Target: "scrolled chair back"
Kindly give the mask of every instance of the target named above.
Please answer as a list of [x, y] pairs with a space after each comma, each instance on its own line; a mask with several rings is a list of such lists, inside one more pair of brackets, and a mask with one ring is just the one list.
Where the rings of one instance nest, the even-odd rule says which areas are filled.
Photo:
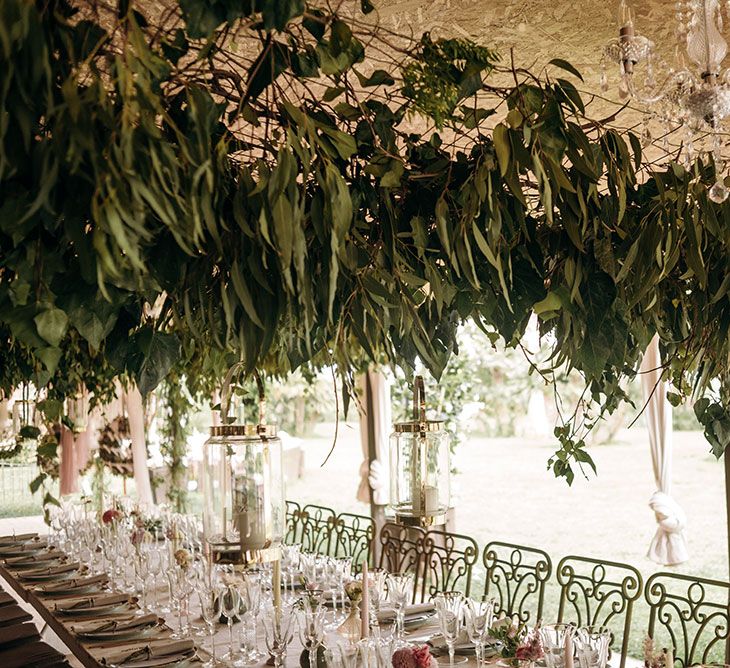
[[430, 530], [422, 537], [420, 546], [423, 575], [421, 582], [421, 598], [428, 599], [440, 592], [459, 590], [467, 597], [470, 593], [473, 568], [479, 557], [479, 549], [475, 540], [468, 536], [444, 531]]
[[644, 582], [639, 571], [631, 565], [622, 563], [579, 556], [568, 556], [560, 560], [557, 568], [556, 575], [560, 588], [560, 598], [558, 616], [558, 622], [574, 623], [579, 626], [586, 626], [607, 629], [611, 634], [611, 650], [620, 649], [621, 655], [619, 666], [623, 668], [626, 662], [634, 603], [641, 595]]
[[486, 572], [485, 585], [483, 599], [495, 598], [495, 614], [504, 613], [520, 622], [533, 624], [542, 619], [546, 584], [552, 573], [552, 561], [547, 553], [537, 548], [497, 541], [492, 541], [485, 546], [482, 557]]
[[685, 668], [698, 664], [709, 664], [715, 661], [727, 661], [730, 654], [730, 610], [729, 606], [730, 582], [659, 571], [648, 578], [644, 590], [644, 596], [649, 608], [648, 635], [654, 639], [654, 646], [673, 647], [675, 663]]

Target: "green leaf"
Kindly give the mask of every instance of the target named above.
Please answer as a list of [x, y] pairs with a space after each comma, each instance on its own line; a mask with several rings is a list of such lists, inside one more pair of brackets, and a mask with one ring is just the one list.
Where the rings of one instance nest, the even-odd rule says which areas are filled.
[[256, 311], [251, 294], [248, 288], [247, 281], [244, 277], [237, 260], [235, 260], [231, 269], [231, 277], [235, 292], [248, 316], [255, 325], [261, 329], [265, 329], [263, 324]]
[[572, 74], [582, 81], [583, 81], [583, 77], [580, 73], [572, 64], [565, 60], [560, 58], [555, 58], [550, 60], [548, 64], [555, 66], [568, 72]]
[[371, 1], [372, 0], [361, 0], [360, 4], [361, 8], [361, 10], [364, 14], [368, 14], [372, 12], [375, 8]]
[[134, 375], [141, 394], [145, 396], [154, 389], [167, 374], [180, 357], [180, 347], [178, 338], [174, 334], [155, 331], [149, 328], [143, 338], [140, 338], [140, 348], [144, 352], [144, 357]]
[[39, 489], [47, 477], [45, 473], [41, 473], [31, 481], [29, 487], [32, 494], [35, 494]]
[[493, 138], [495, 149], [500, 169], [500, 174], [504, 177], [510, 168], [510, 158], [511, 150], [508, 132], [508, 128], [502, 124], [498, 124], [494, 129]]
[[383, 69], [377, 69], [367, 78], [356, 70], [354, 70], [357, 77], [360, 83], [363, 87], [367, 87], [383, 85], [389, 86], [395, 84], [395, 78]]
[[62, 355], [61, 349], [54, 347], [47, 347], [45, 348], [37, 349], [35, 352], [36, 356], [40, 359], [50, 375], [53, 375], [56, 371]]
[[34, 320], [39, 335], [52, 346], [57, 346], [62, 340], [66, 332], [68, 324], [68, 318], [65, 312], [60, 309], [51, 307], [37, 315]]
[[551, 290], [544, 299], [534, 305], [533, 310], [537, 315], [560, 310], [562, 307], [562, 301], [557, 293]]

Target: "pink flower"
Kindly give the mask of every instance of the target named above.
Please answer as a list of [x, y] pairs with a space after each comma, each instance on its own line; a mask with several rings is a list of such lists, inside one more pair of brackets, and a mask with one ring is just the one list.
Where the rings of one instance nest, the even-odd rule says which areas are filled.
[[414, 655], [415, 651], [407, 648], [396, 650], [392, 656], [391, 662], [393, 668], [420, 668]]
[[415, 648], [411, 651], [416, 664], [417, 668], [431, 668], [433, 662], [433, 658], [431, 654], [428, 646], [425, 645], [420, 648]]
[[544, 657], [544, 652], [539, 635], [535, 631], [531, 631], [526, 637], [524, 642], [517, 647], [515, 651], [515, 658], [519, 660], [530, 661], [536, 661]]

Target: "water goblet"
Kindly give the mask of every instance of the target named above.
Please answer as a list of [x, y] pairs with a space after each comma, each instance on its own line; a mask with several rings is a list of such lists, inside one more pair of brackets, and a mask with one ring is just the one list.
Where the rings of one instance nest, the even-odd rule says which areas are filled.
[[393, 573], [388, 575], [387, 580], [388, 594], [390, 602], [392, 603], [396, 613], [396, 631], [398, 639], [402, 639], [404, 631], [404, 626], [405, 608], [413, 600], [414, 576], [410, 573]]
[[[448, 647], [449, 666], [455, 666], [455, 644], [461, 631], [463, 623], [463, 617], [464, 597], [462, 593], [457, 591], [440, 592], [436, 597], [435, 602], [439, 626], [441, 632]], [[458, 662], [462, 663], [467, 660], [465, 656]]]
[[575, 653], [578, 660], [578, 664], [580, 668], [606, 668], [611, 640], [611, 635], [609, 630], [601, 628], [587, 627], [577, 629], [574, 638]]
[[275, 668], [283, 668], [286, 658], [287, 648], [292, 640], [294, 631], [294, 614], [284, 614], [279, 610], [274, 610], [272, 606], [266, 610], [266, 614], [264, 615], [265, 639], [267, 649], [274, 659], [274, 664]]
[[484, 601], [480, 601], [473, 599], [466, 599], [464, 610], [465, 624], [470, 641], [474, 643], [477, 666], [480, 666], [484, 661], [483, 651], [490, 628], [494, 619], [494, 600]]
[[558, 623], [541, 626], [539, 630], [540, 638], [543, 646], [547, 668], [564, 668], [566, 659], [565, 654], [565, 648], [568, 637], [572, 638], [576, 628], [572, 625], [563, 623]]
[[299, 610], [298, 617], [300, 641], [308, 653], [310, 668], [317, 668], [317, 656], [319, 648], [323, 642], [325, 627], [325, 609], [320, 606], [309, 606], [305, 605]]

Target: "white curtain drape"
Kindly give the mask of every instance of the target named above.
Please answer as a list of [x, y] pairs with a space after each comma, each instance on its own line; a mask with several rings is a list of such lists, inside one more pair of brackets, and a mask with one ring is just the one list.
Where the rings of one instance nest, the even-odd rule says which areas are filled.
[[666, 383], [661, 380], [661, 364], [658, 336], [655, 335], [646, 351], [640, 368], [642, 388], [645, 403], [648, 399], [645, 414], [648, 430], [656, 490], [648, 503], [656, 515], [657, 529], [649, 548], [647, 556], [655, 562], [665, 565], [675, 565], [687, 561], [689, 557], [683, 532], [686, 525], [686, 516], [683, 510], [671, 496], [672, 450], [672, 420], [671, 407], [666, 398]]
[[[385, 506], [389, 501], [389, 439], [391, 426], [390, 381], [384, 374], [376, 371], [369, 371], [358, 378], [358, 383], [360, 390], [360, 423], [361, 445], [364, 458], [360, 468], [360, 483], [357, 493], [357, 499], [362, 502]], [[371, 463], [369, 453], [369, 443], [371, 428], [374, 435], [376, 457]]]
[[142, 397], [135, 384], [125, 391], [125, 400], [132, 444], [133, 469], [138, 503], [142, 506], [153, 506], [153, 499], [147, 462], [144, 411]]

